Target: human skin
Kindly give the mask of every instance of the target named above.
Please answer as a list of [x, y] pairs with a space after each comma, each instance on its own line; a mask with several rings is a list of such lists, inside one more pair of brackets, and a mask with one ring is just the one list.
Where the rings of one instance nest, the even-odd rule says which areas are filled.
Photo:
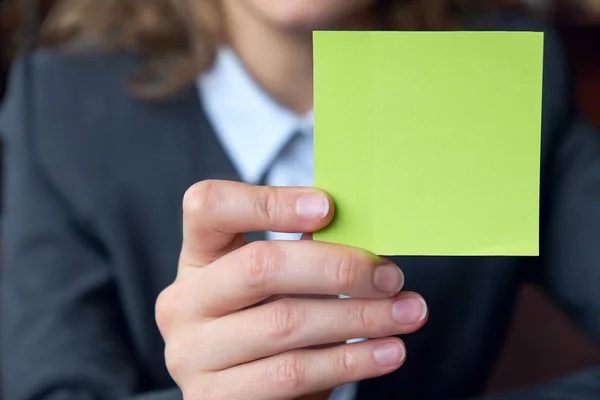
[[[296, 399], [308, 395], [316, 399], [326, 399], [330, 389], [345, 383], [387, 374], [401, 367], [407, 352], [401, 340], [390, 336], [415, 332], [427, 321], [427, 308], [421, 295], [399, 291], [405, 279], [397, 266], [359, 249], [304, 240], [295, 242], [260, 242], [247, 244], [241, 233], [251, 231], [313, 232], [327, 226], [334, 214], [333, 203], [327, 194], [313, 188], [271, 188], [221, 181], [205, 181], [190, 187], [183, 200], [184, 237], [177, 280], [161, 294], [157, 302], [156, 318], [166, 344], [166, 365], [187, 399]], [[374, 0], [221, 0], [228, 45], [234, 49], [248, 71], [263, 90], [282, 105], [300, 114], [312, 109], [312, 30], [317, 29], [360, 29], [372, 27]], [[344, 344], [346, 340], [358, 337], [375, 338], [362, 343]], [[352, 299], [337, 299], [338, 294], [350, 295]]]
[[[415, 293], [399, 291], [403, 283], [403, 275], [398, 267], [383, 259], [359, 249], [309, 240], [246, 243], [241, 232], [254, 231], [310, 232], [321, 229], [331, 221], [334, 211], [332, 200], [318, 189], [262, 187], [227, 181], [202, 181], [188, 190], [183, 201], [183, 242], [176, 281], [162, 292], [156, 303], [157, 322], [166, 344], [167, 368], [187, 399], [294, 399], [328, 390], [342, 384], [387, 374], [399, 368], [405, 360], [406, 350], [401, 339], [389, 336], [412, 333], [422, 327], [427, 320], [427, 308], [422, 297]], [[361, 343], [345, 344], [345, 340], [357, 337], [374, 338]], [[337, 299], [336, 294], [349, 295], [352, 299]], [[289, 298], [281, 294], [303, 295]], [[276, 301], [265, 301], [277, 295]]]

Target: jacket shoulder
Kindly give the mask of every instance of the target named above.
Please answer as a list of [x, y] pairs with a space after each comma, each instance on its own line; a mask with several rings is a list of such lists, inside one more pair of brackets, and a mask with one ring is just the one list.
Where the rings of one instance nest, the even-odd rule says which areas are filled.
[[7, 157], [7, 168], [17, 168], [10, 161], [19, 162], [23, 158], [35, 163], [36, 167], [64, 196], [82, 198], [84, 205], [95, 194], [84, 190], [77, 193], [77, 188], [88, 188], [91, 181], [101, 187], [108, 174], [110, 163], [109, 149], [116, 131], [123, 131], [118, 125], [123, 123], [124, 116], [135, 100], [125, 92], [127, 79], [139, 63], [134, 57], [123, 54], [112, 54], [93, 50], [73, 51], [40, 50], [24, 58], [16, 60], [11, 69], [7, 96], [0, 110], [0, 130], [6, 150], [13, 157]]

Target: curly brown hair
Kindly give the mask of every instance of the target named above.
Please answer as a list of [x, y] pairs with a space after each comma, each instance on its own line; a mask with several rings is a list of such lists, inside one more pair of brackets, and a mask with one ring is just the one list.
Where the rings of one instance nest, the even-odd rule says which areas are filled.
[[[61, 46], [81, 40], [99, 45], [106, 49], [132, 53], [142, 56], [147, 63], [133, 75], [129, 88], [140, 97], [149, 99], [163, 97], [191, 84], [196, 76], [211, 65], [217, 48], [223, 39], [222, 19], [218, 0], [202, 0], [191, 6], [191, 0], [59, 0], [42, 26], [42, 44], [49, 46]], [[378, 0], [377, 11], [381, 18], [382, 29], [397, 30], [450, 30], [460, 26], [462, 16], [476, 7], [480, 8], [484, 2], [480, 0]], [[160, 84], [156, 84], [158, 75]]]

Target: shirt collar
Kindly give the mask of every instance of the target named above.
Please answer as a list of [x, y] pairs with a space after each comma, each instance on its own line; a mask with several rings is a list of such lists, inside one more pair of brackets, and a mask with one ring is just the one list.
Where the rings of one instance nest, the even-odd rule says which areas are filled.
[[313, 119], [312, 111], [304, 116], [300, 116], [279, 104], [260, 88], [245, 69], [242, 63], [232, 49], [223, 46], [218, 53], [213, 68], [198, 78], [199, 90], [204, 106], [219, 139], [240, 175], [245, 182], [256, 184], [280, 152], [297, 132], [312, 135]]

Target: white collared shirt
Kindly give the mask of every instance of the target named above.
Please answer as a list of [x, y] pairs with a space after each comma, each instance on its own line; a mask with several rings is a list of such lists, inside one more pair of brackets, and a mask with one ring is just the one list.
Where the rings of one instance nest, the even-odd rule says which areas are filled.
[[[225, 47], [220, 50], [211, 70], [202, 75], [198, 81], [200, 95], [208, 116], [221, 143], [244, 182], [255, 184], [259, 183], [263, 177], [266, 184], [272, 186], [313, 186], [313, 115], [311, 111], [302, 117], [279, 104], [261, 89], [248, 73], [234, 51]], [[357, 384], [349, 384], [337, 388], [329, 400], [352, 400], [355, 396]], [[268, 239], [298, 239], [300, 235], [268, 232]]]

